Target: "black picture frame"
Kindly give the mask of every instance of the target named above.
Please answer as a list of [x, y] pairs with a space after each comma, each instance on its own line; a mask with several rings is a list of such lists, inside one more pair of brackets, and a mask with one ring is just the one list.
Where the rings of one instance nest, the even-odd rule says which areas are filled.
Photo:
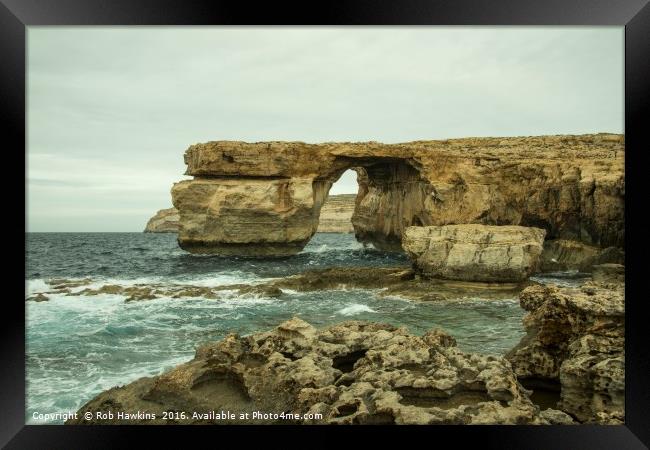
[[[647, 229], [648, 220], [644, 217], [643, 166], [638, 161], [650, 148], [646, 125], [650, 112], [650, 6], [647, 0], [444, 0], [361, 0], [344, 2], [261, 3], [253, 5], [243, 1], [175, 0], [0, 0], [0, 107], [5, 174], [19, 177], [26, 174], [5, 161], [11, 156], [20, 155], [20, 147], [26, 150], [25, 123], [26, 27], [38, 25], [576, 25], [616, 25], [625, 27], [625, 117], [627, 190], [626, 201], [626, 235], [635, 245], [626, 245], [626, 424], [619, 426], [554, 426], [394, 427], [391, 431], [404, 438], [403, 433], [417, 431], [419, 442], [459, 446], [475, 443], [487, 448], [508, 448], [635, 449], [650, 446], [650, 354], [641, 292], [644, 266], [640, 259], [645, 253], [646, 240], [639, 230]], [[84, 427], [25, 425], [25, 342], [24, 303], [17, 292], [5, 298], [2, 337], [0, 443], [8, 448], [118, 448], [133, 444], [144, 433], [169, 442], [187, 439], [188, 432], [196, 442], [216, 433], [209, 441], [217, 445], [235, 437], [223, 433], [233, 432], [247, 440], [256, 436], [271, 439], [273, 427], [156, 427], [153, 434], [151, 427], [107, 426]], [[333, 432], [358, 432], [371, 436], [385, 430], [372, 427], [339, 428], [323, 427], [279, 427], [284, 439], [311, 444], [313, 438], [331, 436]], [[9, 225], [19, 234], [26, 231], [24, 192], [7, 195], [24, 213], [12, 212]], [[9, 284], [17, 287], [19, 274], [15, 275]], [[6, 232], [7, 241], [21, 242], [11, 238], [10, 230]], [[26, 160], [18, 156], [18, 167]], [[22, 186], [18, 179], [13, 186]]]

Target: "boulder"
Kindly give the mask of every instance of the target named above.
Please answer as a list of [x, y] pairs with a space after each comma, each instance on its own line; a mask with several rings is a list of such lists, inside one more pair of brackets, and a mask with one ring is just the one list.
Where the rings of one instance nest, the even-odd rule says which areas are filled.
[[539, 228], [515, 226], [495, 226], [471, 224], [457, 225], [410, 227], [405, 230], [402, 240], [402, 246], [413, 261], [416, 269], [423, 277], [470, 281], [497, 282], [516, 282], [525, 280], [537, 269], [539, 257], [542, 251], [545, 231]]

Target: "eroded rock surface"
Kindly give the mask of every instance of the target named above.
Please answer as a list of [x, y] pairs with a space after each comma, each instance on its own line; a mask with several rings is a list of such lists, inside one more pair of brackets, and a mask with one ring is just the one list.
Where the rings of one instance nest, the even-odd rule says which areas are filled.
[[624, 246], [624, 140], [622, 135], [592, 134], [593, 135], [457, 139], [438, 141], [420, 141], [401, 144], [382, 144], [377, 142], [308, 144], [300, 142], [251, 142], [217, 141], [189, 146], [185, 154], [187, 173], [195, 178], [176, 183], [172, 189], [173, 203], [180, 213], [179, 245], [189, 251], [199, 253], [282, 256], [299, 252], [317, 230], [319, 213], [331, 186], [345, 170], [352, 168], [358, 172], [359, 189], [352, 218], [356, 238], [382, 248], [399, 250], [403, 231], [409, 226], [475, 223], [481, 224], [534, 226], [546, 230], [548, 239], [569, 239], [604, 248]]
[[537, 270], [539, 257], [542, 252], [545, 230], [532, 227], [509, 226], [467, 225], [447, 225], [443, 226], [410, 227], [405, 230], [401, 245], [414, 262], [417, 271], [425, 277], [472, 281], [493, 281], [516, 282], [525, 280]]
[[[270, 331], [243, 337], [231, 333], [221, 341], [204, 345], [198, 348], [194, 359], [156, 377], [140, 379], [125, 386], [113, 388], [98, 395], [79, 410], [79, 419], [66, 422], [70, 424], [143, 423], [302, 423], [325, 424], [531, 424], [572, 423], [572, 419], [561, 411], [549, 410], [542, 411], [528, 399], [528, 393], [518, 382], [510, 365], [504, 358], [465, 353], [456, 348], [454, 339], [440, 330], [432, 330], [420, 337], [409, 334], [405, 329], [385, 324], [354, 321], [345, 322], [319, 330], [295, 317]], [[223, 410], [233, 413], [250, 412], [249, 420], [235, 419], [222, 420], [193, 415]], [[253, 420], [253, 412], [300, 414], [288, 420], [271, 419]], [[153, 420], [119, 420], [117, 413], [134, 413], [138, 411], [157, 415]], [[114, 412], [112, 420], [84, 419], [84, 414], [108, 411]], [[176, 411], [173, 420], [163, 420], [162, 411]]]
[[581, 272], [592, 272], [594, 266], [607, 263], [624, 264], [625, 255], [623, 249], [615, 247], [602, 248], [573, 240], [557, 239], [544, 242], [544, 248], [540, 260], [539, 270], [543, 272], [547, 272], [577, 270]]
[[[351, 220], [355, 207], [356, 194], [340, 194], [328, 196], [321, 210], [317, 232], [332, 233], [350, 233], [354, 232]], [[171, 232], [177, 233], [180, 226], [180, 216], [176, 208], [160, 209], [148, 222], [144, 232], [162, 233]]]
[[555, 286], [532, 286], [524, 289], [520, 295], [520, 304], [528, 313], [523, 320], [528, 333], [517, 346], [507, 355], [518, 377], [535, 381], [559, 381], [561, 391], [559, 407], [581, 421], [588, 422], [620, 424], [624, 419], [624, 336], [625, 332], [624, 285], [621, 281], [623, 266], [605, 265], [605, 267], [597, 266], [594, 276], [595, 281], [590, 281], [578, 288], [563, 288]]

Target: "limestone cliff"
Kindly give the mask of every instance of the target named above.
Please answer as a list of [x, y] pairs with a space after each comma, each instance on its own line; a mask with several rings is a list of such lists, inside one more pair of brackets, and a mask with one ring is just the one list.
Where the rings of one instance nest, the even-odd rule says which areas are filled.
[[334, 233], [353, 233], [354, 229], [351, 220], [355, 207], [356, 194], [341, 194], [339, 195], [332, 195], [328, 196], [321, 209], [317, 232]]
[[359, 175], [359, 189], [352, 221], [357, 239], [384, 248], [399, 249], [403, 230], [412, 225], [480, 224], [534, 226], [545, 230], [547, 239], [569, 239], [600, 247], [624, 247], [624, 140], [622, 135], [592, 134], [593, 135], [457, 139], [390, 144], [373, 142], [308, 144], [300, 142], [251, 142], [217, 141], [189, 146], [185, 154], [186, 174], [195, 178], [176, 183], [172, 189], [172, 200], [180, 215], [179, 245], [186, 250], [198, 253], [253, 255], [288, 255], [300, 251], [316, 231], [321, 208], [331, 186], [346, 169], [355, 169]]
[[[354, 232], [351, 220], [354, 211], [355, 205], [356, 194], [341, 194], [328, 196], [321, 210], [317, 232], [334, 233], [350, 233]], [[149, 220], [144, 232], [178, 232], [180, 217], [176, 208], [161, 209]]]
[[145, 228], [144, 232], [161, 233], [173, 232], [174, 233], [178, 232], [180, 216], [176, 208], [161, 209], [149, 220]]

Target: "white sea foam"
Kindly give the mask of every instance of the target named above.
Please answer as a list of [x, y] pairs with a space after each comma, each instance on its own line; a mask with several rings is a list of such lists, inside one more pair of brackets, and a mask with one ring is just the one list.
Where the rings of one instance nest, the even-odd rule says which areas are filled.
[[26, 281], [26, 291], [28, 296], [37, 293], [46, 291], [50, 289], [50, 287], [45, 280], [41, 279], [30, 279]]
[[[87, 289], [98, 289], [106, 285], [117, 285], [127, 287], [138, 285], [157, 285], [170, 286], [174, 285], [183, 286], [217, 287], [234, 284], [257, 284], [271, 279], [269, 278], [260, 278], [253, 274], [237, 271], [226, 273], [222, 273], [211, 275], [202, 274], [201, 276], [176, 278], [163, 276], [130, 278], [120, 278], [98, 277], [91, 279], [91, 281], [80, 286], [69, 288], [71, 293], [77, 293]], [[50, 278], [46, 279], [34, 279], [26, 280], [26, 288], [27, 296], [33, 295], [37, 293], [45, 293], [52, 290], [53, 287], [49, 284]], [[73, 278], [71, 277], [66, 280], [75, 281], [87, 280], [87, 278]]]
[[340, 243], [332, 244], [323, 244], [316, 246], [309, 246], [304, 249], [301, 253], [314, 253], [316, 254], [328, 252], [343, 252], [351, 250], [359, 250], [364, 248], [363, 244], [355, 240], [350, 242], [342, 243], [343, 245], [338, 244]]
[[[190, 360], [192, 355], [189, 351], [187, 354], [177, 355], [155, 364], [147, 363], [135, 364], [130, 368], [119, 372], [97, 377], [90, 383], [79, 384], [75, 379], [75, 374], [61, 372], [58, 376], [50, 377], [47, 383], [28, 383], [28, 409], [39, 411], [59, 410], [56, 405], [63, 397], [70, 405], [68, 409], [75, 412], [86, 402], [101, 392], [118, 385], [127, 384], [142, 377], [157, 375], [175, 366]], [[31, 414], [27, 416], [27, 424], [46, 423], [33, 418]], [[100, 373], [97, 371], [89, 371], [86, 376]], [[55, 421], [50, 423], [56, 423], [61, 421]]]
[[215, 307], [219, 308], [228, 309], [235, 309], [243, 307], [257, 306], [262, 305], [268, 304], [272, 304], [276, 301], [273, 299], [261, 297], [241, 297], [239, 298], [229, 298], [215, 301]]
[[338, 314], [346, 316], [352, 316], [364, 312], [368, 312], [375, 313], [376, 311], [366, 305], [362, 304], [352, 304], [337, 311], [337, 315]]

